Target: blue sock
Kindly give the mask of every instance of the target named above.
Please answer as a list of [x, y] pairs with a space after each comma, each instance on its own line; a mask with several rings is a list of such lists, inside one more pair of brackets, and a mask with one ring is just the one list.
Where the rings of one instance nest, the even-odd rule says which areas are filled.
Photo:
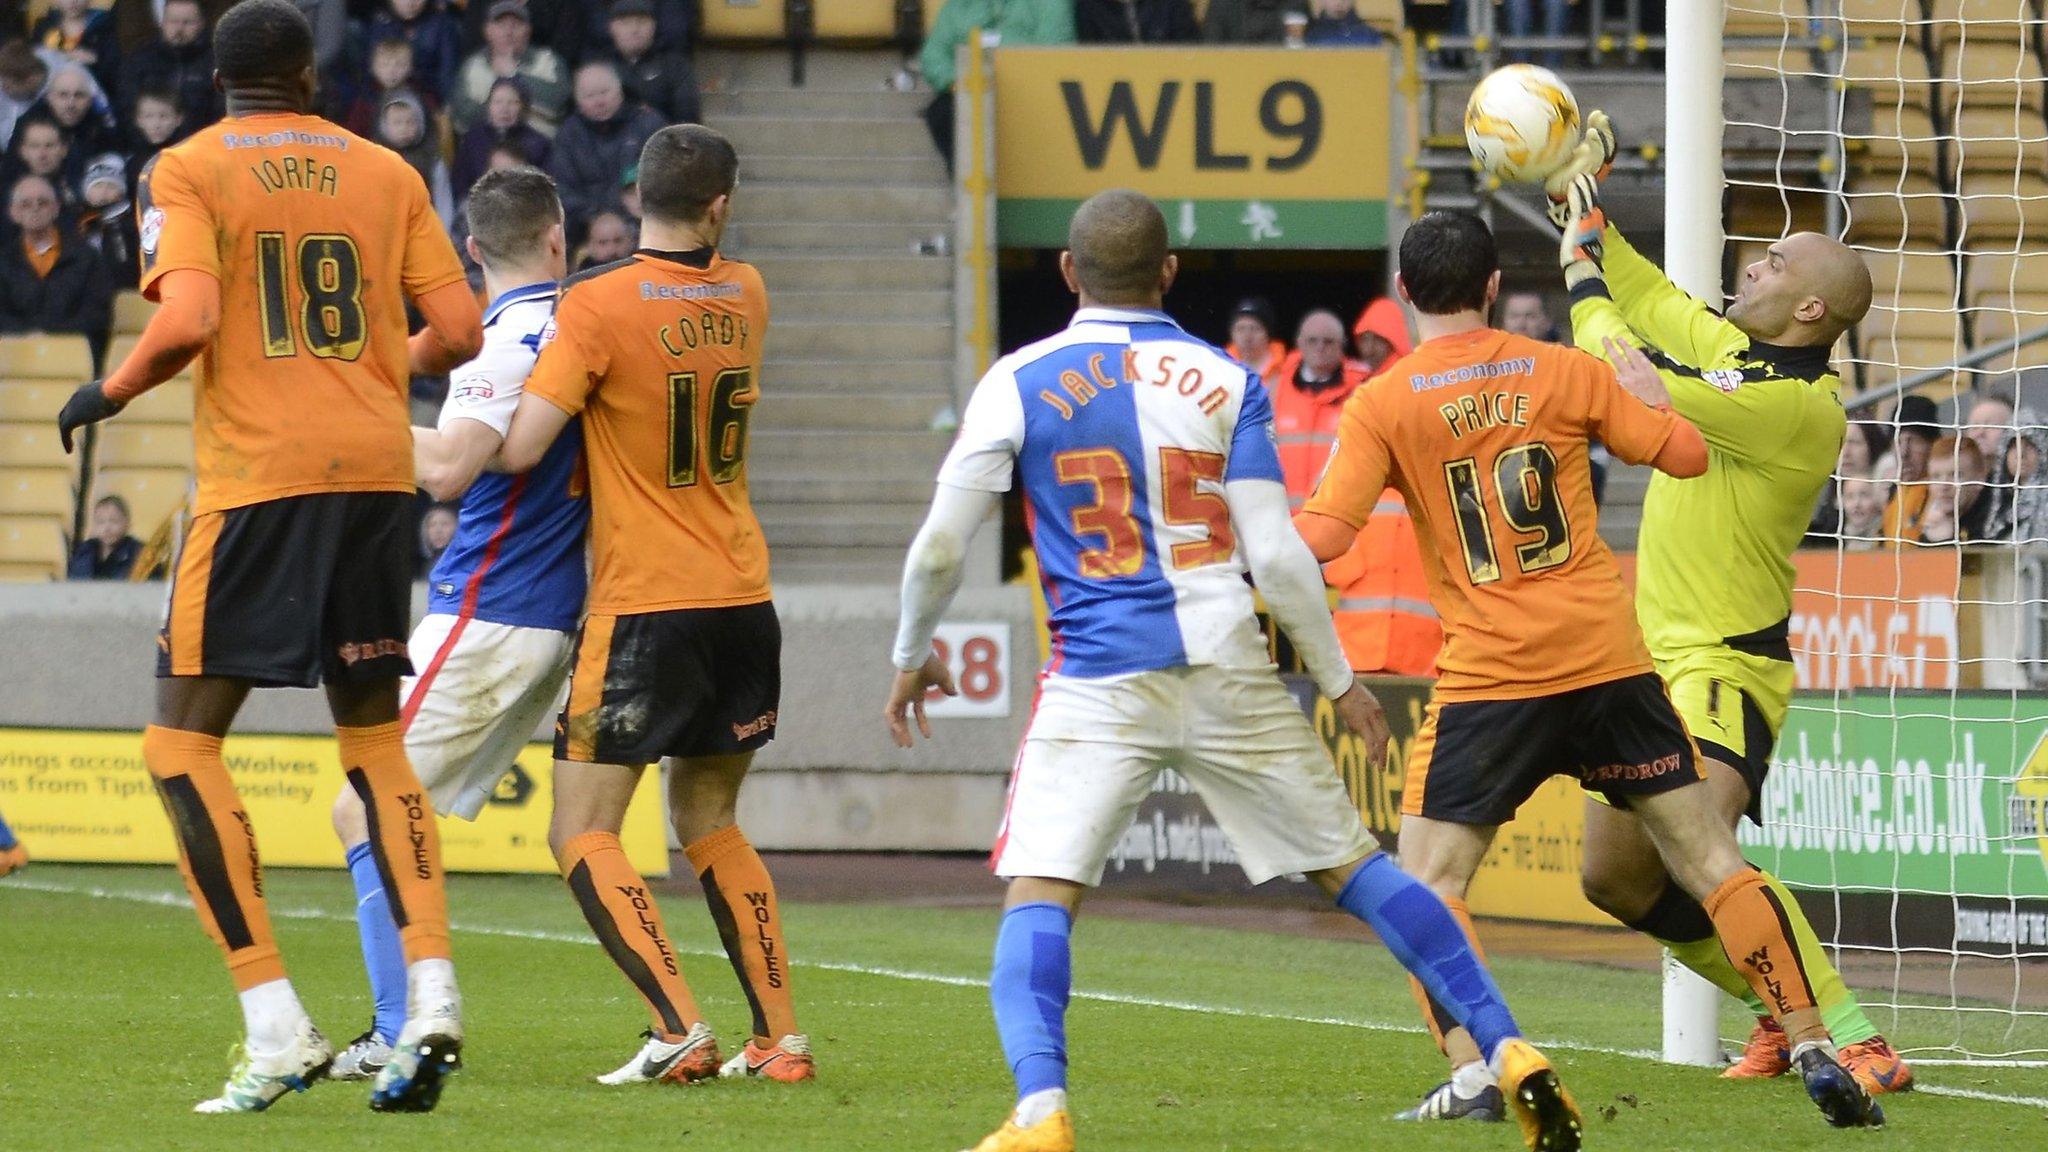
[[18, 841], [5, 821], [4, 817], [0, 817], [0, 851], [14, 847]]
[[1385, 853], [1374, 853], [1357, 870], [1336, 898], [1339, 906], [1369, 924], [1408, 971], [1469, 1031], [1489, 1062], [1500, 1042], [1521, 1034], [1491, 976], [1473, 952], [1460, 925], [1435, 893], [1406, 873]]
[[1052, 903], [1031, 903], [1009, 908], [1004, 915], [995, 946], [990, 992], [1000, 1040], [1016, 1081], [1019, 1099], [1046, 1089], [1065, 1088], [1067, 1065], [1064, 1018], [1071, 988], [1071, 917], [1067, 910]]
[[375, 1013], [373, 1031], [387, 1043], [395, 1043], [407, 1011], [407, 970], [398, 930], [367, 841], [347, 851], [346, 859], [357, 897], [356, 911], [361, 945], [370, 983]]

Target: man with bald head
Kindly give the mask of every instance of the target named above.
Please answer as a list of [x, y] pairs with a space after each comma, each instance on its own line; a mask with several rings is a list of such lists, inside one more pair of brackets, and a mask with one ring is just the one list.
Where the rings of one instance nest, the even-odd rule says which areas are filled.
[[1332, 622], [1315, 557], [1291, 525], [1270, 402], [1260, 375], [1183, 331], [1161, 308], [1178, 269], [1161, 212], [1141, 193], [1112, 189], [1078, 208], [1059, 267], [1080, 306], [1065, 330], [1001, 358], [976, 387], [905, 567], [886, 723], [900, 747], [932, 735], [923, 710], [929, 689], [955, 694], [946, 662], [933, 653], [933, 632], [958, 587], [968, 543], [1017, 478], [1028, 504], [1054, 649], [1020, 754], [991, 867], [1010, 882], [989, 985], [998, 1032], [1018, 1093], [1009, 1117], [975, 1152], [1073, 1152], [1064, 1017], [1071, 990], [1071, 931], [1077, 907], [1163, 770], [1176, 768], [1207, 804], [1252, 883], [1302, 872], [1344, 910], [1364, 921], [1473, 1038], [1516, 1109], [1529, 1148], [1572, 1152], [1580, 1147], [1580, 1118], [1547, 1060], [1526, 1042], [1447, 904], [1378, 849], [1306, 718], [1275, 674], [1256, 620], [1248, 573], [1337, 713], [1378, 759], [1389, 740], [1380, 706], [1352, 674]]
[[[1676, 287], [1608, 222], [1598, 203], [1598, 183], [1614, 153], [1614, 137], [1604, 113], [1594, 112], [1574, 161], [1551, 181], [1552, 219], [1566, 230], [1559, 259], [1572, 294], [1572, 331], [1579, 346], [1598, 355], [1609, 338], [1646, 347], [1669, 389], [1671, 407], [1699, 427], [1710, 447], [1708, 472], [1689, 481], [1653, 476], [1645, 499], [1638, 548], [1636, 607], [1651, 654], [1701, 751], [1714, 797], [1731, 826], [1746, 815], [1760, 823], [1763, 786], [1796, 681], [1788, 637], [1794, 570], [1791, 559], [1838, 457], [1847, 424], [1829, 350], [1871, 307], [1872, 281], [1859, 256], [1838, 241], [1810, 231], [1788, 235], [1742, 271], [1736, 294], [1723, 316]], [[1630, 813], [1589, 801], [1582, 880], [1587, 898], [1618, 920], [1662, 941], [1687, 966], [1750, 1005], [1759, 1022], [1731, 1078], [1772, 1077], [1788, 1071], [1798, 1053], [1725, 953], [1700, 905], [1668, 882], [1649, 837]], [[1913, 1074], [1879, 1034], [1836, 972], [1790, 891], [1770, 880], [1841, 1061], [1872, 1096], [1908, 1087]]]

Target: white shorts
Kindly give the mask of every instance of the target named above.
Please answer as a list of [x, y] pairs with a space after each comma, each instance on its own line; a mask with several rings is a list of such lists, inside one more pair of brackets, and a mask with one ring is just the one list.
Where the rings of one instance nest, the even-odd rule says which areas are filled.
[[1107, 858], [1163, 769], [1177, 769], [1205, 802], [1254, 885], [1281, 875], [1338, 867], [1362, 858], [1377, 847], [1306, 717], [1270, 667], [1253, 669], [1204, 666], [1167, 669], [1094, 680], [1047, 676], [1020, 754], [991, 865], [999, 876], [1057, 878], [1091, 886], [1098, 884]]
[[512, 626], [446, 614], [429, 614], [422, 619], [409, 640], [409, 656], [418, 675], [406, 680], [402, 689], [406, 752], [439, 813], [475, 820], [520, 752], [550, 712], [558, 711], [574, 645], [574, 634], [545, 628]]

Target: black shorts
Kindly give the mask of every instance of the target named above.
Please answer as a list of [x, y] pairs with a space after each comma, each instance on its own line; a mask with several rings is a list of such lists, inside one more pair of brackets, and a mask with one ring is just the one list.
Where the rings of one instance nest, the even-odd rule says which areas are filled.
[[1490, 826], [1506, 823], [1546, 779], [1565, 773], [1624, 808], [1628, 796], [1666, 792], [1701, 779], [1698, 752], [1657, 674], [1647, 673], [1548, 696], [1503, 700], [1432, 702], [1410, 755], [1402, 806], [1403, 814], [1460, 824]]
[[[1731, 684], [1715, 681], [1708, 686], [1711, 693], [1729, 692], [1738, 695], [1746, 751], [1742, 755], [1722, 744], [1706, 739], [1696, 739], [1702, 757], [1723, 763], [1736, 771], [1749, 787], [1750, 802], [1744, 814], [1761, 827], [1762, 793], [1771, 769], [1771, 759], [1776, 737], [1762, 711], [1750, 694]], [[1722, 702], [1716, 699], [1709, 707], [1715, 707]]]
[[198, 515], [188, 527], [178, 557], [169, 608], [159, 639], [158, 677], [230, 677], [266, 686], [316, 687], [324, 680], [365, 683], [408, 675], [407, 639], [417, 536], [412, 493], [346, 492], [296, 496]]
[[572, 762], [643, 765], [667, 756], [702, 757], [751, 751], [766, 745], [775, 735], [779, 703], [781, 632], [772, 601], [740, 606], [676, 610], [617, 616], [590, 614], [579, 635], [568, 701], [556, 727], [555, 757]]

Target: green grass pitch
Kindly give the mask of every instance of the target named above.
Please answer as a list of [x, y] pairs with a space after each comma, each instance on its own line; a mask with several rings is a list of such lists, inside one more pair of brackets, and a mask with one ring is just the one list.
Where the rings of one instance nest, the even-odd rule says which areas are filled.
[[[450, 889], [470, 1032], [467, 1064], [432, 1117], [371, 1115], [362, 1084], [323, 1084], [258, 1116], [195, 1117], [189, 1106], [217, 1090], [241, 1023], [224, 971], [186, 906], [174, 869], [38, 865], [0, 884], [0, 1140], [4, 1149], [367, 1149], [395, 1139], [414, 1149], [606, 1148], [950, 1151], [971, 1145], [1005, 1114], [1010, 1090], [981, 987], [995, 924], [993, 911], [834, 904], [785, 906], [799, 1011], [820, 1055], [816, 1084], [719, 1083], [689, 1088], [603, 1088], [591, 1080], [635, 1051], [645, 1011], [591, 940], [560, 883], [546, 877], [456, 877]], [[1379, 946], [1084, 916], [1076, 938], [1077, 997], [1069, 1018], [1076, 1116], [1084, 1150], [1520, 1149], [1513, 1125], [1400, 1125], [1387, 1119], [1442, 1076], [1438, 1056], [1418, 1030], [1400, 971]], [[2048, 1136], [2048, 1072], [1931, 1068], [1929, 1085], [2033, 1100], [2022, 1104], [1917, 1093], [1889, 1099], [1885, 1133], [1829, 1131], [1793, 1081], [1737, 1084], [1626, 1054], [1655, 1047], [1659, 1030], [1655, 976], [1543, 961], [1503, 961], [1497, 971], [1523, 1025], [1551, 1050], [1586, 1113], [1590, 1150], [1998, 1149], [2037, 1146]], [[329, 1037], [344, 1042], [368, 1020], [346, 874], [275, 871], [267, 879], [283, 948], [302, 996]], [[664, 906], [694, 990], [729, 1049], [745, 1032], [745, 1009], [701, 903], [676, 894]]]

